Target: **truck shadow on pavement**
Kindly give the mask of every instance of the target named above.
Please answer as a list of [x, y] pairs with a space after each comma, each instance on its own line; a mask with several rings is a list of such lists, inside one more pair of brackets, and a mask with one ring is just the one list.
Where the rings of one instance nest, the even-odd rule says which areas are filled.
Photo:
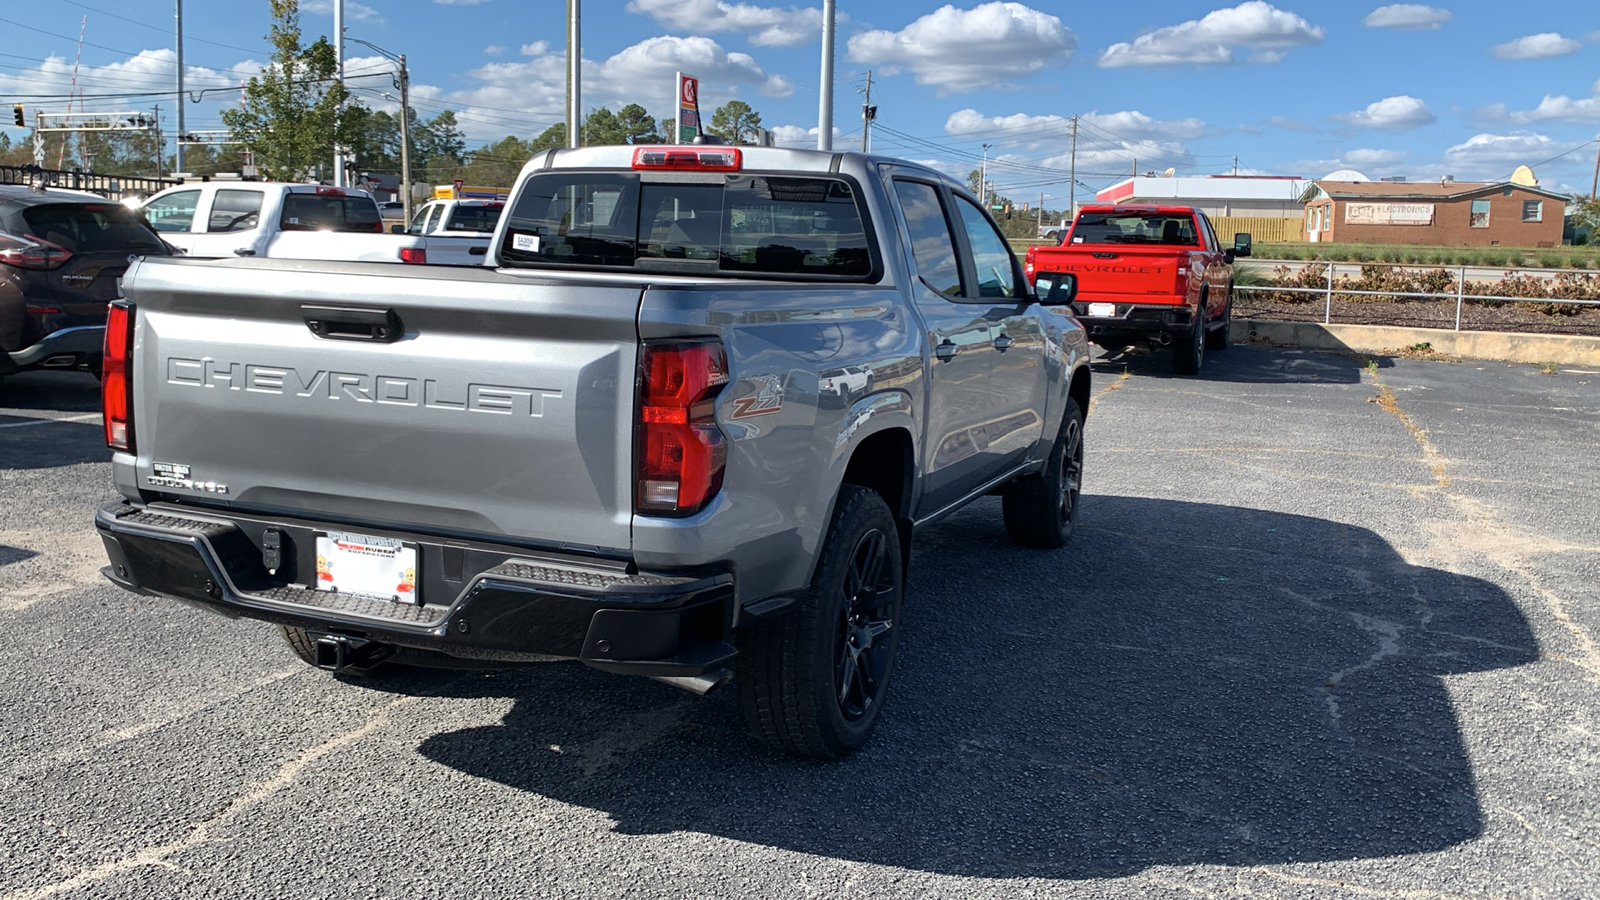
[[1381, 369], [1393, 367], [1393, 359], [1384, 355], [1274, 347], [1270, 345], [1236, 345], [1225, 352], [1208, 351], [1199, 376], [1178, 375], [1173, 372], [1171, 350], [1166, 348], [1154, 350], [1142, 345], [1111, 352], [1096, 345], [1092, 349], [1091, 365], [1098, 381], [1127, 372], [1144, 377], [1173, 379], [1178, 381], [1221, 382], [1252, 384], [1296, 384], [1303, 383], [1358, 384], [1369, 361]]
[[[984, 500], [918, 536], [895, 685], [874, 741], [855, 756], [836, 764], [794, 760], [764, 750], [743, 731], [736, 685], [701, 700], [662, 685], [558, 665], [461, 678], [446, 695], [517, 698], [502, 724], [434, 735], [419, 746], [425, 757], [463, 772], [609, 815], [620, 833], [696, 832], [830, 858], [965, 876], [1074, 879], [1128, 875], [1152, 866], [1273, 864], [1367, 858], [1440, 850], [1476, 837], [1484, 827], [1471, 768], [1441, 676], [1508, 668], [1535, 660], [1537, 643], [1511, 598], [1489, 582], [1407, 563], [1375, 532], [1317, 518], [1220, 506], [1115, 496], [1086, 496], [1080, 530], [1065, 550], [1041, 553], [1006, 543], [996, 502]], [[440, 683], [404, 676], [389, 689], [435, 692]]]

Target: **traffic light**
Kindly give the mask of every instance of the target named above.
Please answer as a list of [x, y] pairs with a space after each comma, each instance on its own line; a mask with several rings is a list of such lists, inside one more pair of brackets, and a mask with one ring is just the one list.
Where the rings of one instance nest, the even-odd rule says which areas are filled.
[[25, 127], [25, 119], [24, 108], [22, 104], [14, 104], [13, 113], [14, 111], [14, 123], [16, 127]]

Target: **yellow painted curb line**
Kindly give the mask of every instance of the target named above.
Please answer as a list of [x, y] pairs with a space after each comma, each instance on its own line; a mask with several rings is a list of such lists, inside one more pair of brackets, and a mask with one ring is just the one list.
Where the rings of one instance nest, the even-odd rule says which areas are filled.
[[1445, 329], [1271, 321], [1235, 318], [1231, 323], [1230, 340], [1237, 343], [1255, 342], [1312, 349], [1372, 353], [1392, 352], [1422, 343], [1428, 344], [1432, 350], [1443, 355], [1463, 358], [1583, 366], [1600, 366], [1600, 337], [1498, 332], [1457, 331]]

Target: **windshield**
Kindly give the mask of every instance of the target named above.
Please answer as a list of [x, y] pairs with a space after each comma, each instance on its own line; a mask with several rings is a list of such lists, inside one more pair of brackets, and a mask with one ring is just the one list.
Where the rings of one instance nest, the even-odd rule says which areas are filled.
[[345, 196], [309, 193], [290, 193], [285, 196], [279, 227], [285, 231], [299, 231], [384, 232], [383, 223], [375, 201], [365, 196]]
[[166, 245], [135, 213], [121, 204], [105, 203], [61, 203], [28, 207], [20, 212], [31, 234], [76, 253], [103, 252], [135, 253], [154, 252], [166, 254]]
[[1193, 219], [1190, 215], [1173, 213], [1156, 213], [1098, 212], [1086, 211], [1081, 213], [1070, 234], [1070, 244], [1131, 243], [1182, 246], [1198, 246], [1198, 241]]
[[876, 270], [855, 188], [843, 178], [729, 174], [722, 183], [643, 183], [635, 173], [569, 173], [536, 174], [525, 183], [512, 209], [500, 255], [504, 264], [615, 267], [660, 270], [681, 269], [763, 277], [871, 280]]

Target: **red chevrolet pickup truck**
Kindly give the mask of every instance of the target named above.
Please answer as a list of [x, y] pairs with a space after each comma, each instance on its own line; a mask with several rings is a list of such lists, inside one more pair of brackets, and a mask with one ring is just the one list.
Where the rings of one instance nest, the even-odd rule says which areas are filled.
[[1185, 206], [1127, 205], [1092, 205], [1083, 207], [1058, 246], [1039, 246], [1028, 249], [1024, 269], [1031, 282], [1040, 273], [1062, 272], [1075, 274], [1078, 286], [1075, 313], [1088, 330], [1091, 340], [1113, 350], [1143, 341], [1160, 346], [1173, 345], [1173, 371], [1192, 376], [1200, 371], [1206, 351], [1227, 348], [1233, 298], [1233, 263], [1236, 257], [1251, 255], [1251, 235], [1236, 233], [1232, 246], [1223, 247], [1204, 212]]

